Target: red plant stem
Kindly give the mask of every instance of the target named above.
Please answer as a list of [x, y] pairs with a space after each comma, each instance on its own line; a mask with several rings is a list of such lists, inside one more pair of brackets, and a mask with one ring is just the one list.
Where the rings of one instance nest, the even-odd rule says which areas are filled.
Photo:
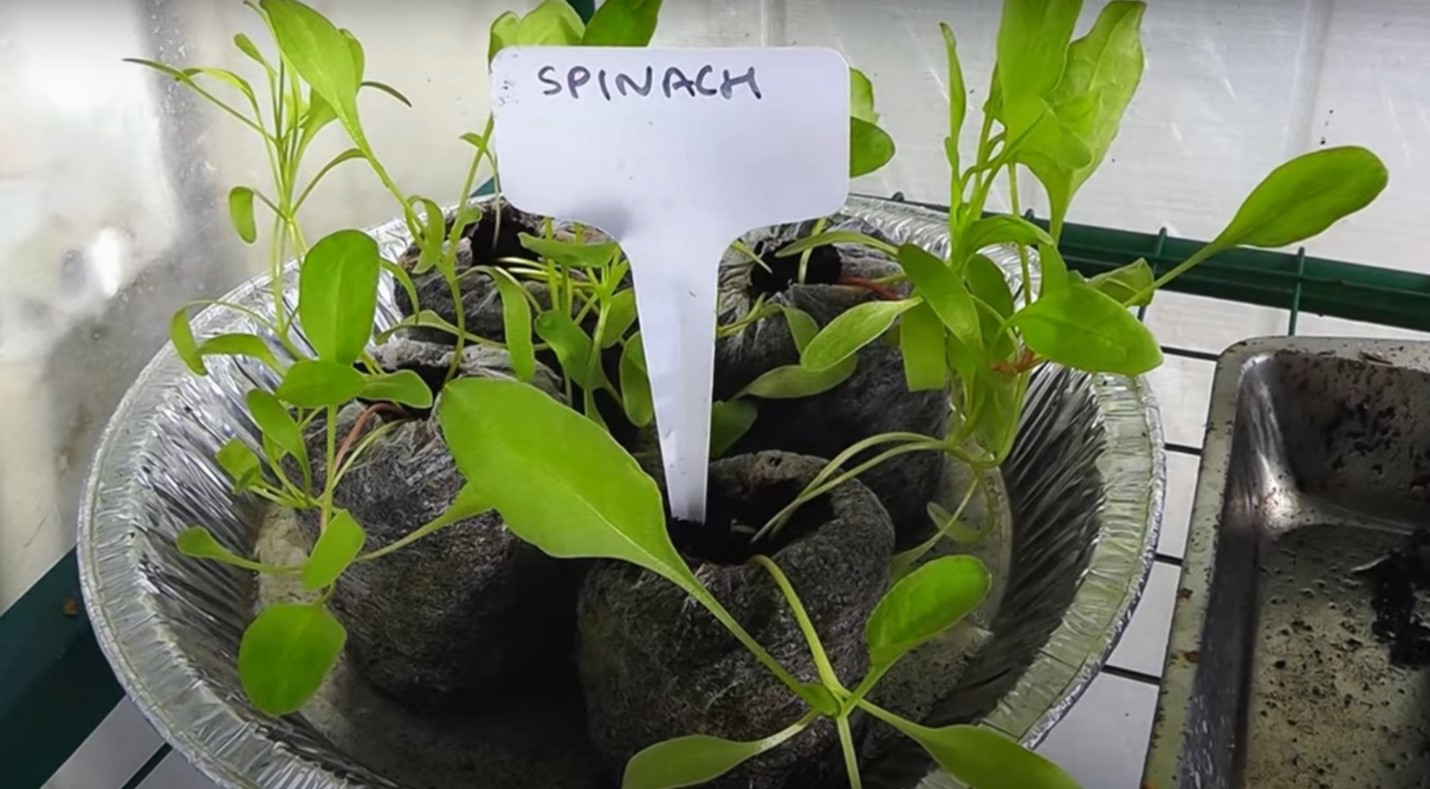
[[836, 284], [860, 287], [871, 291], [882, 299], [897, 301], [903, 298], [900, 294], [878, 283], [865, 278], [844, 276], [836, 280]]
[[404, 413], [401, 408], [393, 404], [383, 402], [370, 405], [360, 413], [344, 438], [335, 456], [334, 469], [341, 469], [343, 461], [367, 423], [376, 414], [385, 411], [400, 414]]

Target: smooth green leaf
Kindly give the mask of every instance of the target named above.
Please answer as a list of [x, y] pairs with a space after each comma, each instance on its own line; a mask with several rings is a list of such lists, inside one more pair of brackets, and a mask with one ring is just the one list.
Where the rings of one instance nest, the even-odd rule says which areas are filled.
[[954, 335], [966, 345], [977, 346], [980, 342], [980, 330], [977, 309], [961, 278], [949, 265], [918, 246], [904, 243], [898, 250], [898, 261], [915, 286], [914, 295], [922, 297]]
[[259, 479], [261, 471], [260, 459], [250, 447], [237, 438], [231, 438], [218, 451], [215, 456], [216, 462], [233, 483], [232, 489], [236, 494], [248, 490]]
[[860, 118], [850, 117], [850, 178], [856, 178], [877, 171], [890, 161], [895, 154], [895, 144], [891, 137], [879, 127]]
[[364, 143], [357, 117], [356, 98], [362, 77], [363, 64], [356, 56], [352, 40], [316, 11], [296, 0], [259, 0], [269, 19], [277, 45], [284, 58], [317, 95], [321, 96], [334, 114], [348, 128], [361, 148]]
[[337, 115], [325, 99], [315, 91], [310, 90], [308, 100], [308, 107], [303, 117], [300, 127], [300, 147], [305, 150], [318, 133], [329, 124], [337, 120]]
[[650, 388], [643, 353], [643, 346], [640, 334], [636, 333], [627, 340], [624, 346], [619, 364], [619, 372], [623, 409], [628, 420], [637, 427], [643, 427], [650, 424], [654, 417], [653, 398]]
[[258, 359], [271, 369], [278, 371], [280, 366], [270, 347], [260, 338], [254, 335], [241, 333], [227, 333], [214, 336], [204, 341], [198, 348], [198, 353], [202, 356], [246, 356]]
[[175, 545], [178, 550], [185, 555], [194, 558], [214, 560], [244, 569], [258, 571], [277, 569], [244, 558], [221, 546], [209, 531], [203, 527], [195, 526], [184, 530], [176, 536]]
[[1240, 245], [1273, 248], [1299, 242], [1317, 235], [1339, 220], [1368, 206], [1383, 190], [1389, 181], [1386, 168], [1378, 157], [1362, 147], [1345, 146], [1324, 149], [1299, 156], [1277, 167], [1250, 193], [1229, 224], [1207, 247], [1218, 250]]
[[519, 380], [529, 382], [535, 374], [536, 360], [532, 337], [533, 327], [530, 304], [523, 287], [510, 273], [494, 266], [489, 273], [498, 290], [502, 304], [504, 332], [513, 372]]
[[942, 390], [948, 381], [948, 368], [945, 357], [945, 328], [935, 312], [926, 304], [921, 303], [902, 316], [899, 329], [900, 347], [907, 387], [911, 391]]
[[326, 676], [336, 663], [346, 642], [346, 631], [323, 605], [274, 604], [263, 609], [245, 631], [239, 647], [238, 670], [244, 692], [257, 708], [271, 715], [284, 715], [296, 712], [317, 692]]
[[535, 321], [536, 332], [552, 349], [556, 354], [564, 376], [584, 389], [589, 387], [590, 357], [593, 351], [591, 339], [569, 315], [556, 311], [548, 311], [540, 314]]
[[704, 591], [675, 549], [667, 533], [661, 494], [655, 482], [603, 428], [532, 386], [508, 380], [468, 378], [447, 383], [436, 412], [447, 444], [466, 480], [477, 485], [501, 515], [510, 531], [555, 558], [607, 558], [627, 561], [658, 574], [695, 594]]
[[579, 16], [567, 0], [544, 0], [540, 5], [521, 19], [518, 31], [518, 43], [528, 46], [573, 46], [581, 43], [585, 27]]
[[944, 507], [936, 501], [930, 501], [926, 506], [926, 512], [934, 527], [941, 537], [946, 537], [956, 542], [964, 544], [973, 544], [979, 542], [983, 536], [978, 530], [965, 525]]
[[245, 96], [251, 105], [256, 105], [256, 95], [251, 86], [247, 81], [233, 72], [225, 69], [209, 67], [191, 67], [182, 70], [184, 74], [190, 78], [201, 74], [222, 82], [237, 90]]
[[850, 68], [850, 111], [852, 117], [877, 126], [879, 117], [875, 109], [874, 91], [872, 83], [868, 77], [858, 69]]
[[275, 70], [265, 57], [261, 53], [249, 37], [242, 33], [237, 33], [233, 39], [235, 45], [241, 52], [260, 65], [271, 75], [275, 75]]
[[780, 306], [786, 319], [788, 327], [797, 350], [802, 353], [820, 330], [818, 324], [807, 312], [791, 306]]
[[1145, 306], [1151, 303], [1155, 277], [1151, 267], [1143, 257], [1129, 264], [1097, 275], [1088, 280], [1089, 285], [1127, 306]]
[[350, 366], [319, 360], [301, 360], [293, 365], [287, 372], [274, 393], [280, 400], [304, 408], [316, 408], [340, 405], [358, 396], [362, 391], [365, 381], [360, 372]]
[[583, 268], [601, 268], [610, 264], [620, 252], [619, 247], [615, 242], [585, 243], [544, 238], [521, 232], [519, 236], [521, 244], [541, 257], [564, 266]]
[[710, 455], [712, 459], [723, 456], [752, 427], [758, 416], [758, 407], [748, 400], [736, 398], [728, 401], [718, 401], [712, 404], [712, 422]]
[[769, 399], [792, 399], [810, 396], [830, 390], [847, 380], [857, 368], [858, 356], [850, 356], [830, 369], [819, 371], [811, 370], [801, 365], [788, 365], [774, 368], [761, 375], [743, 389], [737, 396], [753, 396]]
[[402, 93], [395, 88], [385, 83], [377, 81], [364, 81], [360, 83], [360, 87], [366, 87], [378, 90], [394, 98], [403, 104], [410, 108], [413, 106], [411, 101]]
[[877, 300], [861, 303], [845, 311], [832, 320], [810, 341], [801, 354], [800, 365], [812, 371], [817, 372], [829, 370], [852, 356], [884, 334], [902, 314], [920, 303], [912, 298], [898, 301]]
[[350, 148], [338, 154], [321, 167], [309, 181], [297, 201], [297, 205], [301, 206], [311, 192], [324, 177], [337, 167], [346, 162], [358, 159], [366, 159], [366, 154], [358, 148]]
[[[1004, 110], [1026, 97], [1043, 98], [1051, 94], [1062, 78], [1068, 45], [1082, 6], [1081, 0], [1004, 0], [997, 40], [997, 78]], [[1010, 126], [1009, 139], [1017, 138], [1021, 131]]]
[[980, 605], [989, 590], [991, 580], [987, 568], [975, 556], [953, 555], [931, 560], [905, 576], [892, 586], [867, 620], [865, 636], [870, 651], [871, 671], [879, 671], [892, 665], [904, 655], [956, 624]]
[[604, 0], [597, 9], [585, 29], [580, 42], [584, 46], [603, 46], [642, 47], [647, 46], [655, 33], [662, 4], [661, 0]]
[[351, 564], [361, 551], [366, 540], [365, 532], [347, 510], [335, 509], [316, 541], [310, 555], [301, 572], [302, 583], [309, 589], [321, 589], [333, 583]]
[[949, 101], [949, 124], [946, 139], [946, 154], [953, 172], [959, 172], [957, 144], [966, 115], [967, 91], [957, 50], [957, 43], [952, 29], [946, 23], [940, 23], [940, 30], [945, 44]]
[[[970, 346], [961, 342], [954, 335], [945, 333], [946, 357], [950, 368], [964, 385], [965, 389], [971, 389], [974, 385], [980, 369], [986, 365], [987, 361], [984, 355], [984, 349], [980, 346]], [[972, 407], [970, 402], [966, 407]]]
[[627, 332], [636, 321], [637, 313], [634, 290], [626, 289], [616, 293], [611, 299], [606, 322], [600, 343], [602, 348], [611, 348], [620, 342]]
[[1056, 245], [1045, 245], [1038, 248], [1040, 277], [1040, 299], [1066, 290], [1069, 286], [1070, 281], [1069, 272], [1065, 261]]
[[430, 198], [419, 196], [411, 196], [408, 201], [423, 208], [423, 218], [420, 223], [419, 242], [419, 261], [415, 271], [422, 273], [434, 267], [440, 267], [443, 275], [450, 279], [455, 277], [455, 260], [442, 254], [445, 243], [446, 219], [440, 207]]
[[1041, 297], [1015, 315], [1013, 323], [1020, 331], [1028, 347], [1051, 361], [1077, 370], [1134, 375], [1146, 373], [1161, 364], [1162, 354], [1154, 336], [1128, 309], [1109, 296], [1083, 283], [1069, 282], [1067, 288]]
[[867, 235], [849, 231], [826, 231], [797, 239], [776, 252], [776, 257], [789, 257], [820, 246], [845, 243], [864, 246], [894, 257], [898, 250], [892, 245]]
[[[997, 732], [978, 726], [960, 724], [941, 728], [929, 728], [883, 712], [877, 716], [917, 742], [932, 756], [941, 769], [971, 789], [1080, 789], [1079, 784], [1053, 762], [1038, 754], [1025, 748], [1017, 741]], [[860, 703], [868, 711], [871, 705]]]
[[358, 230], [340, 230], [319, 240], [306, 254], [299, 272], [299, 298], [298, 311], [304, 333], [320, 359], [340, 364], [351, 364], [365, 350], [373, 328], [381, 266], [378, 246], [373, 238]]
[[489, 64], [502, 49], [519, 43], [521, 19], [517, 14], [511, 11], [506, 11], [497, 17], [490, 26], [488, 56]]
[[389, 402], [421, 409], [430, 408], [433, 402], [433, 395], [430, 388], [420, 375], [411, 370], [401, 370], [388, 374], [371, 374], [364, 377], [364, 384], [358, 396], [367, 400]]
[[656, 743], [643, 749], [630, 759], [625, 768], [621, 789], [680, 789], [704, 784], [726, 773], [748, 760], [778, 746], [805, 729], [809, 723], [801, 721], [794, 726], [761, 740], [741, 742], [700, 734], [684, 736]]
[[348, 46], [360, 87], [363, 79], [365, 67], [365, 54], [362, 45], [352, 33], [347, 28], [340, 28], [339, 33], [345, 40]]
[[292, 455], [307, 474], [308, 456], [306, 444], [300, 426], [288, 409], [271, 393], [257, 388], [249, 391], [245, 397], [247, 408], [267, 441], [282, 453], [269, 459], [275, 463], [281, 460], [283, 456]]
[[1026, 246], [1035, 246], [1039, 244], [1054, 244], [1052, 238], [1040, 227], [1020, 217], [1008, 215], [997, 215], [977, 220], [968, 229], [966, 249], [979, 250], [992, 245], [1001, 244], [1016, 244]]
[[1018, 427], [1018, 419], [1021, 407], [1020, 394], [1017, 376], [992, 369], [985, 363], [973, 372], [974, 411], [973, 434], [979, 445], [992, 453], [998, 453], [1009, 444]]
[[236, 186], [231, 189], [228, 198], [228, 205], [231, 222], [240, 238], [246, 243], [252, 244], [256, 240], [257, 232], [254, 210], [254, 191], [248, 187]]
[[964, 273], [966, 286], [973, 297], [991, 309], [992, 313], [982, 306], [978, 307], [980, 325], [985, 348], [992, 359], [1004, 359], [1012, 355], [1014, 348], [1014, 341], [1010, 333], [1003, 326], [1003, 320], [1012, 315], [1015, 309], [1014, 298], [1006, 277], [1001, 268], [983, 255], [974, 255], [966, 265]]
[[207, 375], [207, 370], [203, 363], [198, 344], [193, 336], [186, 309], [181, 308], [175, 312], [170, 321], [170, 340], [178, 356], [192, 372], [198, 375]]

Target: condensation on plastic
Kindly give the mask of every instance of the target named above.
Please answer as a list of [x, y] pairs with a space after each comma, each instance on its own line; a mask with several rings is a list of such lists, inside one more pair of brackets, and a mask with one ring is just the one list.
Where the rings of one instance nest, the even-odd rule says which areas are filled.
[[[259, 443], [243, 402], [246, 390], [277, 385], [271, 370], [248, 359], [214, 358], [205, 377], [194, 376], [167, 345], [140, 374], [106, 428], [82, 502], [78, 555], [85, 602], [99, 642], [127, 693], [166, 739], [220, 785], [308, 789], [394, 785], [363, 765], [370, 753], [343, 753], [302, 716], [268, 719], [246, 703], [235, 672], [236, 651], [255, 599], [255, 575], [217, 563], [184, 558], [172, 545], [179, 531], [201, 522], [225, 545], [244, 554], [253, 549], [262, 517], [258, 503], [233, 497], [213, 454], [230, 437]], [[1144, 381], [1044, 367], [1035, 377], [1016, 447], [1003, 472], [1014, 523], [1011, 566], [989, 639], [935, 717], [981, 716], [986, 724], [1035, 745], [1080, 695], [1114, 647], [1140, 594], [1154, 557], [1165, 486], [1160, 416]], [[917, 243], [939, 254], [947, 248], [946, 220], [935, 213], [886, 201], [852, 199], [846, 210], [902, 241]], [[252, 319], [215, 305], [194, 319], [198, 337], [231, 330], [267, 334]], [[224, 300], [272, 315], [266, 275], [240, 286]], [[371, 747], [401, 748], [381, 719], [356, 711], [344, 723], [367, 728]], [[402, 222], [394, 221], [371, 230], [390, 260], [408, 245]], [[398, 320], [390, 280], [385, 279], [378, 323], [383, 329]], [[892, 774], [913, 764], [926, 773], [927, 763], [912, 753], [892, 758]], [[992, 255], [1016, 284], [1020, 264], [1006, 252]], [[292, 306], [296, 270], [289, 265], [287, 298]], [[948, 786], [946, 776], [927, 777], [927, 787]], [[455, 740], [451, 746], [472, 752], [472, 743]]]

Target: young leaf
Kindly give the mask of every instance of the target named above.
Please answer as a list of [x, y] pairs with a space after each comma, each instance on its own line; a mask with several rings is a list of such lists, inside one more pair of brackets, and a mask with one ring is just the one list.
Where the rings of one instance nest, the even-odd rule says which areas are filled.
[[182, 308], [175, 312], [170, 321], [170, 340], [174, 347], [177, 355], [194, 374], [203, 376], [207, 374], [198, 345], [194, 337], [188, 319], [186, 309]]
[[615, 242], [585, 243], [544, 238], [525, 233], [519, 233], [519, 238], [522, 245], [542, 257], [564, 266], [583, 268], [601, 268], [609, 265], [619, 253], [619, 247]]
[[1044, 298], [1064, 291], [1069, 287], [1070, 279], [1069, 272], [1065, 261], [1056, 245], [1042, 245], [1038, 249], [1041, 279], [1039, 297]]
[[949, 100], [949, 123], [946, 147], [946, 151], [952, 171], [957, 174], [959, 170], [957, 144], [966, 115], [967, 91], [957, 51], [956, 39], [952, 30], [946, 23], [940, 23], [940, 30], [944, 40], [946, 53]]
[[252, 334], [234, 333], [227, 333], [214, 336], [204, 341], [198, 348], [198, 353], [202, 356], [216, 355], [221, 356], [247, 356], [258, 359], [273, 370], [278, 371], [280, 366], [268, 345], [260, 338]]
[[245, 399], [249, 411], [265, 438], [282, 453], [279, 457], [269, 458], [274, 462], [281, 460], [282, 456], [292, 455], [306, 472], [308, 465], [307, 448], [299, 425], [292, 415], [272, 393], [259, 389], [253, 389], [248, 392]]
[[185, 555], [194, 558], [213, 560], [251, 571], [270, 571], [281, 569], [243, 558], [221, 546], [209, 531], [203, 527], [195, 526], [184, 530], [176, 536], [175, 545], [178, 550]]
[[875, 109], [873, 85], [867, 76], [857, 69], [850, 68], [850, 111], [852, 117], [868, 123], [878, 125], [879, 117]]
[[215, 455], [215, 459], [219, 466], [233, 482], [233, 492], [239, 493], [249, 489], [259, 478], [261, 470], [260, 460], [253, 450], [237, 438], [228, 440]]
[[364, 387], [364, 378], [357, 370], [349, 366], [321, 360], [300, 360], [289, 369], [275, 391], [276, 396], [283, 401], [302, 408], [317, 408], [340, 405], [358, 396]]
[[971, 725], [956, 725], [939, 728], [930, 728], [905, 720], [862, 701], [859, 706], [918, 742], [934, 759], [940, 768], [971, 789], [1080, 789], [1079, 785], [1057, 765], [1044, 757], [1023, 747], [1019, 742], [989, 729]]
[[344, 509], [335, 509], [316, 541], [310, 555], [301, 572], [302, 583], [309, 589], [321, 589], [333, 583], [360, 553], [366, 540], [365, 532], [351, 515]]
[[954, 335], [967, 345], [977, 346], [981, 340], [977, 309], [960, 276], [944, 262], [918, 246], [905, 243], [898, 248], [898, 260], [915, 286], [915, 295], [922, 297]]
[[520, 44], [530, 46], [573, 46], [581, 43], [584, 32], [584, 24], [575, 10], [567, 0], [544, 0], [539, 6], [530, 12], [521, 20], [518, 32], [518, 40]]
[[488, 60], [489, 65], [498, 53], [504, 48], [518, 44], [521, 24], [521, 18], [512, 11], [506, 11], [497, 17], [491, 25], [489, 37]]
[[705, 735], [688, 735], [656, 743], [640, 751], [627, 763], [620, 789], [680, 789], [704, 784], [726, 773], [748, 760], [776, 747], [807, 728], [808, 718], [783, 731], [761, 740], [741, 742]]
[[982, 562], [972, 556], [954, 555], [931, 560], [902, 578], [887, 592], [867, 621], [865, 635], [870, 652], [871, 671], [878, 671], [893, 665], [904, 655], [956, 624], [975, 609], [984, 599], [990, 586], [990, 575]]
[[371, 336], [376, 308], [380, 266], [379, 250], [375, 240], [363, 232], [355, 230], [340, 230], [321, 239], [306, 253], [299, 272], [299, 315], [304, 333], [320, 359], [338, 364], [351, 364], [364, 350]]
[[417, 373], [411, 370], [400, 370], [390, 374], [373, 374], [365, 376], [363, 387], [357, 396], [368, 400], [389, 402], [423, 409], [432, 407], [433, 397], [430, 387]]
[[463, 476], [478, 487], [502, 516], [509, 531], [555, 558], [608, 558], [631, 562], [666, 578], [692, 593], [704, 593], [667, 535], [661, 495], [656, 483], [604, 429], [532, 386], [508, 380], [470, 378], [453, 381], [446, 386], [436, 412], [447, 444]]
[[849, 378], [857, 368], [858, 356], [849, 356], [843, 361], [830, 368], [820, 371], [811, 370], [801, 365], [788, 365], [774, 368], [761, 375], [745, 387], [736, 397], [753, 396], [768, 399], [795, 399], [819, 394], [834, 388]]
[[1324, 149], [1299, 156], [1277, 167], [1251, 192], [1229, 224], [1208, 247], [1217, 251], [1240, 245], [1273, 248], [1299, 242], [1319, 234], [1337, 221], [1368, 206], [1387, 185], [1388, 174], [1381, 160], [1365, 148], [1351, 146]]
[[738, 398], [727, 401], [718, 401], [712, 404], [712, 422], [710, 455], [712, 459], [723, 456], [751, 427], [758, 417], [758, 410], [755, 404], [747, 400]]
[[264, 609], [247, 628], [241, 640], [238, 657], [238, 672], [244, 692], [258, 709], [271, 715], [285, 715], [298, 711], [316, 692], [340, 656], [346, 640], [346, 631], [323, 605], [273, 604]]
[[812, 316], [800, 309], [790, 306], [780, 306], [786, 319], [790, 333], [798, 351], [802, 353], [812, 340], [819, 332], [819, 326]]
[[973, 255], [966, 265], [964, 273], [966, 285], [970, 294], [989, 306], [1003, 319], [1014, 313], [1014, 299], [1006, 277], [1001, 268], [984, 255]]
[[366, 87], [378, 90], [394, 98], [410, 108], [413, 106], [411, 101], [403, 94], [395, 88], [385, 83], [377, 81], [364, 81], [360, 83], [360, 87]]
[[502, 302], [504, 333], [513, 371], [518, 380], [529, 382], [535, 373], [536, 358], [532, 338], [533, 326], [530, 306], [524, 289], [510, 273], [494, 266], [490, 274], [498, 290]]
[[321, 96], [334, 114], [348, 129], [361, 148], [364, 143], [357, 117], [356, 96], [361, 82], [363, 65], [357, 58], [350, 39], [319, 13], [296, 0], [260, 0], [260, 4], [270, 23], [277, 45], [283, 56], [317, 95]]
[[972, 373], [974, 400], [973, 434], [979, 445], [992, 453], [998, 453], [1008, 445], [1019, 426], [1018, 420], [1021, 404], [1017, 376], [1001, 372], [984, 365]]
[[1029, 246], [1055, 243], [1046, 231], [1020, 217], [1007, 215], [998, 215], [977, 220], [969, 227], [966, 248], [970, 250], [979, 250], [991, 245], [1008, 243]]
[[252, 244], [256, 240], [257, 234], [254, 211], [254, 191], [248, 187], [236, 186], [231, 189], [228, 198], [228, 205], [231, 222], [240, 238], [246, 243]]
[[235, 35], [233, 40], [236, 47], [244, 54], [264, 68], [269, 75], [277, 76], [272, 66], [257, 48], [250, 38], [241, 32]]
[[800, 365], [811, 371], [818, 372], [829, 370], [857, 353], [860, 349], [876, 340], [890, 328], [900, 315], [920, 303], [914, 299], [896, 301], [878, 300], [861, 303], [840, 314], [828, 324], [810, 341], [801, 354]]
[[646, 47], [655, 33], [662, 0], [604, 0], [596, 10], [581, 37], [580, 44], [584, 46], [605, 46]]
[[1021, 332], [1028, 347], [1051, 361], [1071, 368], [1088, 372], [1106, 372], [1132, 376], [1144, 374], [1161, 364], [1162, 354], [1155, 338], [1145, 325], [1114, 299], [1083, 283], [1069, 282], [1067, 288], [1044, 296], [1021, 310], [1011, 321]]
[[783, 247], [776, 253], [776, 257], [789, 257], [820, 246], [844, 243], [864, 246], [893, 257], [897, 254], [897, 249], [892, 245], [870, 236], [850, 231], [827, 231], [800, 238]]
[[1127, 306], [1145, 306], [1151, 302], [1155, 276], [1150, 266], [1144, 258], [1140, 258], [1132, 263], [1097, 275], [1088, 280], [1089, 285]]
[[[1082, 6], [1081, 0], [1004, 0], [997, 40], [997, 76], [1001, 100], [1005, 111], [1025, 98], [1046, 98], [1062, 79], [1068, 45]], [[1008, 135], [1010, 140], [1019, 136], [1023, 130], [1010, 125]]]
[[650, 424], [654, 417], [653, 408], [653, 400], [645, 365], [641, 335], [637, 333], [630, 337], [624, 345], [619, 365], [619, 372], [623, 409], [629, 421], [637, 427], [644, 427]]
[[606, 322], [600, 343], [602, 348], [610, 348], [619, 343], [636, 320], [637, 314], [634, 291], [630, 289], [618, 291], [611, 299]]
[[583, 388], [590, 388], [588, 378], [592, 341], [567, 313], [548, 311], [540, 314], [535, 321], [535, 328], [538, 335], [549, 344], [557, 356], [564, 376]]
[[910, 391], [941, 390], [948, 382], [948, 368], [945, 358], [945, 328], [938, 317], [928, 305], [921, 303], [902, 316], [899, 331], [900, 346], [907, 386]]
[[850, 117], [850, 178], [856, 178], [877, 171], [893, 158], [895, 151], [895, 145], [891, 137], [879, 127], [867, 121], [854, 117]]

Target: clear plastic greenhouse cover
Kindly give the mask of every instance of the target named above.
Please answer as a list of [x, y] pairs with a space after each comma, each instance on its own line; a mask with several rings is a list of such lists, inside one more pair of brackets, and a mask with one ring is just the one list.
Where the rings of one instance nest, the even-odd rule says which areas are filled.
[[[0, 239], [5, 288], [0, 293], [0, 611], [8, 607], [73, 545], [78, 493], [100, 430], [138, 371], [165, 342], [168, 317], [184, 301], [215, 297], [267, 267], [262, 244], [244, 246], [228, 224], [225, 194], [230, 185], [267, 178], [262, 150], [249, 131], [126, 57], [223, 66], [254, 78], [257, 67], [231, 45], [235, 29], [262, 41], [257, 18], [239, 2], [191, 4], [140, 0], [70, 3], [12, 0], [0, 8]], [[1243, 0], [1150, 2], [1143, 29], [1147, 71], [1107, 162], [1078, 197], [1073, 222], [1206, 239], [1265, 172], [1291, 156], [1326, 145], [1365, 144], [1383, 157], [1392, 177], [1382, 200], [1307, 245], [1313, 255], [1430, 272], [1418, 247], [1430, 198], [1421, 175], [1430, 175], [1430, 5], [1402, 0]], [[867, 2], [863, 0], [727, 0], [666, 3], [656, 46], [815, 45], [834, 47], [873, 79], [883, 124], [899, 146], [891, 166], [853, 184], [856, 193], [945, 200], [943, 45], [936, 24], [947, 21], [958, 34], [975, 128], [993, 54], [998, 2]], [[367, 48], [368, 73], [402, 90], [416, 106], [410, 109], [375, 91], [365, 93], [363, 110], [372, 142], [392, 172], [411, 191], [457, 200], [467, 156], [461, 133], [480, 130], [487, 116], [486, 49], [488, 25], [508, 5], [484, 0], [318, 1], [313, 5], [355, 32]], [[304, 210], [311, 232], [379, 223], [398, 210], [366, 167], [334, 171]], [[318, 163], [337, 153], [341, 135], [328, 135], [307, 159]], [[1089, 0], [1081, 30], [1105, 3]], [[1006, 210], [1006, 198], [998, 192], [990, 208]]]

